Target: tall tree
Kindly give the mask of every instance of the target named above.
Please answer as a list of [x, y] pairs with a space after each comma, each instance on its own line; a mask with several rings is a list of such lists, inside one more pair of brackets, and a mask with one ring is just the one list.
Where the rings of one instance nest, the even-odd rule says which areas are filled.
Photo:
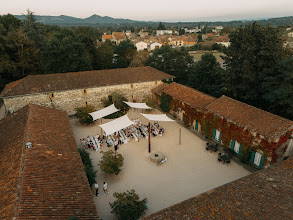
[[110, 40], [107, 40], [98, 48], [97, 53], [97, 57], [98, 69], [109, 69], [113, 68], [113, 62], [114, 52], [112, 44]]
[[276, 66], [272, 72], [273, 72], [272, 76], [266, 77], [262, 83], [262, 87], [265, 91], [263, 97], [269, 104], [269, 110], [274, 113], [282, 116], [287, 117], [293, 120], [293, 110], [292, 112], [293, 106], [293, 57], [287, 59], [281, 60]]
[[216, 61], [216, 57], [212, 54], [210, 53], [206, 53], [201, 56], [201, 60], [196, 63], [194, 72], [193, 73], [189, 75], [189, 79], [188, 84], [192, 87], [208, 94], [218, 97], [222, 95], [223, 91], [223, 85], [222, 80], [223, 74], [223, 70], [219, 63]]
[[121, 42], [120, 43], [120, 44], [116, 46], [114, 51], [116, 55], [115, 60], [114, 67], [117, 68], [123, 68], [128, 67], [131, 62], [133, 59], [137, 51], [137, 48], [132, 44], [130, 40], [125, 40]]
[[176, 76], [175, 81], [176, 81], [183, 84], [187, 84], [188, 80], [188, 74], [190, 74], [194, 67], [195, 63], [193, 57], [189, 55], [187, 50], [184, 48], [176, 49], [172, 48], [169, 46], [163, 46], [163, 47], [155, 49], [153, 52], [153, 54], [149, 56], [146, 62], [146, 66], [151, 66], [157, 69], [170, 74]]
[[279, 36], [278, 30], [270, 26], [261, 26], [255, 22], [252, 24], [244, 27], [240, 27], [230, 34], [230, 40], [231, 44], [225, 53], [227, 55], [223, 58], [227, 66], [225, 86], [226, 86], [228, 94], [239, 100], [247, 102], [255, 106], [261, 107], [265, 106], [262, 96], [264, 95], [264, 91], [260, 85], [264, 82], [264, 78], [268, 76], [270, 72], [275, 66], [277, 62], [283, 58], [285, 54], [284, 52], [282, 39]]
[[73, 31], [66, 29], [64, 29], [59, 32], [55, 33], [47, 43], [43, 52], [42, 57], [42, 62], [45, 73], [59, 73], [72, 72], [79, 71], [92, 70], [92, 66], [89, 58], [84, 46], [80, 41]]
[[165, 26], [161, 21], [158, 26], [158, 30], [166, 30], [166, 27]]

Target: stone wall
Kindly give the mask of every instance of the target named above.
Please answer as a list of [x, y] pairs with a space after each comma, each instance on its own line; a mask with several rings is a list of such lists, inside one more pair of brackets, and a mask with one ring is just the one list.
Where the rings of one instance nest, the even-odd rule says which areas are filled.
[[110, 93], [114, 91], [118, 91], [124, 95], [129, 101], [141, 102], [144, 96], [151, 96], [151, 89], [163, 82], [159, 81], [153, 81], [151, 82], [144, 82], [140, 83], [128, 84], [115, 85], [92, 88], [88, 88], [72, 90], [51, 92], [38, 94], [32, 94], [20, 96], [10, 97], [3, 98], [4, 103], [7, 111], [12, 112], [16, 111], [24, 106], [28, 104], [36, 104], [49, 107], [53, 107], [59, 109], [65, 110], [69, 115], [73, 115], [75, 112], [75, 108], [85, 106], [87, 102], [87, 104], [92, 105], [97, 109], [104, 108], [101, 101], [103, 97], [107, 97]]

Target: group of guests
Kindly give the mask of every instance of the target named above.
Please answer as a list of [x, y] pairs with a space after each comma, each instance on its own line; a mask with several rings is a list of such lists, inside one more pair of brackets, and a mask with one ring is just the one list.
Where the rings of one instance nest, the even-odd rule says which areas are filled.
[[100, 151], [102, 146], [103, 141], [98, 134], [96, 135], [91, 137], [89, 136], [85, 139], [86, 138], [80, 139], [81, 147], [84, 149], [91, 149], [95, 151]]

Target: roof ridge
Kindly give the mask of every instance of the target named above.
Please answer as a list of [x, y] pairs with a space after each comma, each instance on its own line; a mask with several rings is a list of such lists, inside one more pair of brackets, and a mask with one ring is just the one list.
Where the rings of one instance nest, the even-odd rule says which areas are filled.
[[178, 85], [182, 86], [192, 91], [196, 92], [205, 96], [217, 99], [216, 97], [212, 96], [201, 91], [187, 86], [182, 84], [177, 83], [178, 82], [174, 82], [171, 84], [175, 83]]
[[291, 120], [281, 116], [275, 114], [262, 109], [246, 103], [232, 98], [228, 96], [222, 95], [220, 98], [224, 96], [225, 97], [229, 98], [231, 100], [238, 101], [236, 102], [241, 103], [250, 107], [254, 109], [256, 109], [264, 112], [275, 117], [275, 116], [281, 119], [289, 121], [293, 122], [293, 121], [291, 121]]
[[27, 108], [27, 116], [26, 123], [24, 131], [24, 137], [22, 149], [21, 160], [19, 175], [17, 183], [17, 189], [15, 202], [14, 213], [14, 217], [17, 218], [19, 202], [20, 202], [20, 198], [22, 190], [22, 179], [23, 181], [22, 175], [24, 167], [26, 151], [26, 147], [25, 146], [27, 139], [27, 135], [29, 123], [29, 121], [31, 113], [31, 108], [30, 103], [29, 105], [24, 107], [25, 108]]

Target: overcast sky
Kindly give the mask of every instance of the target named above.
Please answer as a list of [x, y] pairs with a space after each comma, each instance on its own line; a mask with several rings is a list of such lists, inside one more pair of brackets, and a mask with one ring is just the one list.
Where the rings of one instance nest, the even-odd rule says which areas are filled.
[[39, 15], [65, 15], [82, 18], [88, 17], [95, 14], [117, 18], [125, 18], [137, 20], [164, 21], [189, 21], [212, 20], [225, 20], [248, 19], [289, 16], [293, 16], [293, 0], [174, 0], [119, 0], [120, 1], [112, 0], [51, 0], [47, 1], [39, 0], [0, 0], [0, 15], [9, 13], [18, 15], [26, 13], [27, 8]]

